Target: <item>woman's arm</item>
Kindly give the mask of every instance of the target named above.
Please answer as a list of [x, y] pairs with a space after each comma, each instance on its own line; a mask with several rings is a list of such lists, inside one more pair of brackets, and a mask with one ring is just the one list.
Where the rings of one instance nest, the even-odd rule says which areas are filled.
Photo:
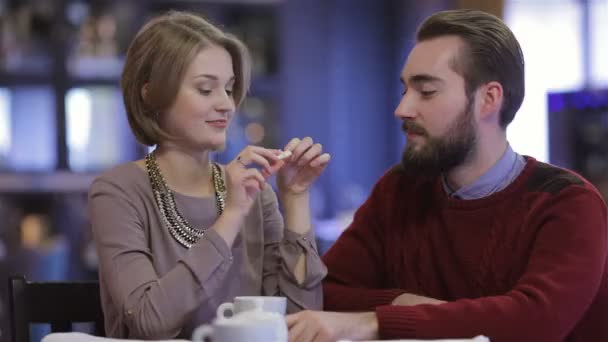
[[265, 238], [263, 276], [263, 290], [265, 295], [278, 295], [288, 297], [288, 312], [293, 312], [305, 309], [322, 309], [322, 291], [321, 282], [327, 271], [317, 252], [314, 233], [310, 225], [309, 206], [294, 208], [306, 213], [301, 215], [309, 218], [301, 220], [290, 210], [286, 210], [286, 224], [294, 224], [294, 230], [288, 225], [286, 230], [283, 218], [279, 210], [277, 198], [271, 187], [267, 186], [262, 194], [262, 201], [264, 221], [264, 230]]
[[[136, 195], [111, 180], [101, 178], [95, 181], [91, 188], [89, 196], [89, 209], [93, 233], [100, 260], [100, 275], [108, 287], [110, 300], [119, 313], [119, 322], [128, 328], [128, 337], [146, 339], [171, 338], [177, 336], [191, 314], [217, 292], [232, 264], [231, 249], [220, 235], [210, 228], [202, 239], [185, 254], [170, 271], [160, 277], [153, 265], [153, 258], [163, 258], [163, 254], [152, 254], [149, 248], [150, 241], [145, 224], [147, 224], [146, 211]], [[220, 216], [213, 227], [220, 226], [232, 223]], [[151, 227], [151, 229], [160, 229], [163, 227]]]

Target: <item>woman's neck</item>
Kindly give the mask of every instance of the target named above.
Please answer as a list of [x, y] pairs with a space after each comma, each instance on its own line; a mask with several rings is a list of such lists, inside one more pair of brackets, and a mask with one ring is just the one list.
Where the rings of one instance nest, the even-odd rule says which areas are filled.
[[158, 165], [169, 188], [175, 192], [190, 196], [199, 197], [206, 197], [211, 196], [214, 192], [211, 165], [209, 157], [209, 151], [194, 151], [171, 145], [160, 145], [154, 152]]

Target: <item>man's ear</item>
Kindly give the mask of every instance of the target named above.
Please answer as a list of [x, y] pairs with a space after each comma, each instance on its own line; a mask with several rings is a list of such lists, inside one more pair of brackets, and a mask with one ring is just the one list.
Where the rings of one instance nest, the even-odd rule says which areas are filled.
[[503, 87], [498, 81], [492, 81], [487, 83], [479, 88], [480, 113], [481, 119], [487, 119], [495, 115], [497, 119], [502, 106], [504, 98]]

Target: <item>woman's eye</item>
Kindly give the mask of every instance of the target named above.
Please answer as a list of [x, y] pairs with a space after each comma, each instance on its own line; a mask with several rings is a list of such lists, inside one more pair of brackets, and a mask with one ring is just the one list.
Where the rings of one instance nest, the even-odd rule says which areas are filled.
[[206, 96], [211, 94], [211, 90], [201, 89], [199, 89], [199, 93]]

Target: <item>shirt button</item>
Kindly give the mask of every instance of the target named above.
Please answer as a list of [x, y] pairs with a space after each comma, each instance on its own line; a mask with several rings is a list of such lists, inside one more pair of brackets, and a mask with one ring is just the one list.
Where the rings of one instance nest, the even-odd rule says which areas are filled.
[[133, 315], [133, 311], [131, 310], [127, 310], [127, 312], [126, 312], [128, 316], [132, 316]]
[[305, 237], [301, 238], [304, 240], [302, 241], [307, 241], [307, 238]]

